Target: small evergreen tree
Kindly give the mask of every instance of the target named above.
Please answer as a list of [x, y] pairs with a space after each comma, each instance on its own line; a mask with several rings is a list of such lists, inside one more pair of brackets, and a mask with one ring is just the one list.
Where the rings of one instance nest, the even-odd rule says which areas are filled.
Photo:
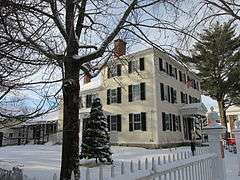
[[80, 159], [84, 158], [88, 159], [95, 158], [97, 163], [98, 158], [100, 162], [105, 162], [104, 158], [105, 159], [109, 162], [111, 163], [112, 161], [111, 156], [112, 154], [110, 150], [110, 140], [106, 118], [103, 112], [101, 103], [100, 98], [97, 98], [93, 101], [90, 116], [85, 123], [85, 126], [83, 130], [82, 139], [82, 143], [81, 148], [82, 146], [81, 152]]

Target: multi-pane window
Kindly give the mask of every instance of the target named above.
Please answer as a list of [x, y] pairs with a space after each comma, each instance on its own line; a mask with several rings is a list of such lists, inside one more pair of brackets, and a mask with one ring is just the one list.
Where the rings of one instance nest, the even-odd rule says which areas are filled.
[[171, 87], [167, 85], [165, 85], [162, 83], [160, 83], [160, 88], [161, 98], [162, 102], [163, 100], [167, 100], [169, 102], [173, 103], [177, 103], [177, 91]]
[[163, 62], [162, 58], [159, 58], [159, 69], [160, 71], [164, 71]]
[[164, 112], [162, 112], [162, 127], [163, 131], [181, 131], [181, 125], [180, 116], [178, 116], [174, 114], [168, 113], [170, 114], [168, 114]]
[[[86, 102], [85, 100], [86, 104], [86, 108], [90, 108], [91, 107], [94, 100], [95, 98], [96, 100], [97, 96], [96, 94], [89, 94], [87, 95], [86, 96]], [[83, 106], [82, 105], [82, 107], [83, 107]]]
[[140, 84], [136, 84], [138, 85], [132, 85], [132, 91], [133, 97], [133, 101], [136, 100], [140, 100], [140, 92], [141, 94], [140, 88]]
[[117, 103], [117, 89], [111, 89], [110, 92], [110, 102], [113, 103]]
[[142, 113], [133, 113], [129, 114], [129, 131], [139, 130], [146, 131], [146, 113], [144, 112], [140, 112]]
[[111, 115], [107, 116], [108, 123], [108, 127], [109, 131], [121, 131], [121, 115], [119, 114], [117, 115]]
[[111, 119], [111, 131], [116, 131], [117, 129], [117, 116], [112, 116]]
[[140, 64], [138, 60], [134, 60], [136, 61], [132, 61], [132, 70], [134, 71], [138, 71], [140, 67]]
[[165, 117], [165, 123], [166, 127], [165, 130], [170, 130], [171, 123], [170, 120], [170, 114], [166, 114]]
[[119, 76], [121, 76], [121, 64], [111, 64], [110, 66], [109, 64], [108, 71], [108, 78]]
[[144, 58], [140, 58], [137, 60], [129, 61], [128, 64], [128, 72], [131, 73], [135, 71], [140, 71], [138, 70], [143, 71], [145, 66], [144, 65]]
[[141, 130], [141, 114], [134, 114], [133, 119], [133, 129], [136, 130]]
[[121, 88], [119, 87], [116, 89], [108, 89], [107, 92], [107, 104], [116, 103], [121, 103]]
[[138, 100], [144, 100], [146, 99], [145, 84], [144, 82], [139, 84], [133, 85], [129, 85], [128, 87], [129, 95], [128, 93], [129, 102], [135, 101]]

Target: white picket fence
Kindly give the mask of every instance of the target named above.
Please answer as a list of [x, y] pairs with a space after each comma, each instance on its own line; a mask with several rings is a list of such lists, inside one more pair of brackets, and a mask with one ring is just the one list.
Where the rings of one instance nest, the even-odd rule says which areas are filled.
[[[131, 160], [127, 162], [116, 162], [119, 164], [109, 165], [102, 165], [96, 168], [81, 168], [81, 180], [119, 180], [126, 179], [124, 180], [133, 179], [154, 179], [159, 178], [159, 180], [213, 180], [213, 169], [216, 156], [215, 154], [209, 154], [209, 150], [206, 146], [202, 148], [197, 148], [196, 155], [194, 158], [189, 150], [172, 152], [167, 154], [163, 154], [142, 160]], [[204, 171], [204, 168], [209, 171], [209, 175], [201, 179], [200, 173]], [[22, 180], [40, 180], [35, 177], [34, 178], [24, 175]], [[52, 178], [47, 180], [57, 180], [58, 178], [55, 173]], [[75, 178], [72, 175], [72, 180]]]
[[143, 180], [156, 180], [154, 179], [163, 180], [219, 180], [215, 178], [216, 169], [217, 155], [215, 154], [208, 154], [206, 155], [202, 155], [186, 160], [180, 161], [170, 165], [170, 164], [165, 165], [158, 169], [156, 168], [154, 172], [146, 176], [136, 179]]

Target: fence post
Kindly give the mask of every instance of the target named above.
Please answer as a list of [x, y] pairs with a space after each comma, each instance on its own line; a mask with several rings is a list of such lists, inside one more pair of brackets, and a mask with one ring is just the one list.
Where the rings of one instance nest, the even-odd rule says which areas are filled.
[[148, 159], [146, 157], [145, 162], [145, 169], [148, 169]]
[[171, 157], [169, 153], [168, 158], [168, 163], [172, 162], [171, 161]]
[[209, 125], [205, 127], [204, 127], [203, 131], [208, 135], [208, 140], [209, 144], [210, 152], [214, 152], [217, 154], [216, 165], [216, 171], [214, 172], [213, 173], [215, 179], [213, 180], [226, 180], [226, 171], [224, 165], [222, 150], [221, 136], [225, 131], [225, 127], [216, 123], [213, 123]]
[[124, 162], [122, 162], [121, 165], [121, 173], [123, 176], [124, 172]]
[[163, 164], [166, 164], [166, 158], [164, 154], [163, 159]]
[[133, 173], [133, 161], [131, 159], [130, 166], [130, 172]]
[[56, 173], [54, 173], [53, 178], [53, 180], [57, 180], [57, 176]]
[[141, 170], [141, 160], [138, 160], [138, 170]]
[[90, 175], [89, 168], [87, 168], [86, 171], [86, 180], [90, 180]]
[[111, 168], [111, 177], [115, 177], [114, 169], [114, 165], [112, 165]]
[[161, 160], [159, 155], [158, 158], [158, 165], [161, 165]]
[[156, 170], [155, 165], [155, 161], [153, 156], [152, 159], [152, 171], [155, 171]]
[[173, 154], [173, 162], [176, 161], [175, 154]]
[[237, 127], [237, 128], [233, 130], [234, 136], [235, 134], [236, 142], [237, 149], [238, 163], [238, 176], [240, 176], [240, 127]]
[[179, 154], [178, 151], [176, 156], [177, 162], [179, 159]]

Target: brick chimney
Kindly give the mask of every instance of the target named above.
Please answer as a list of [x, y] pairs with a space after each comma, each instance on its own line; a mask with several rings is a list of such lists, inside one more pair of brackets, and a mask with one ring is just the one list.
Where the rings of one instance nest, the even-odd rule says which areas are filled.
[[91, 78], [89, 74], [85, 74], [87, 75], [84, 75], [84, 84], [86, 84], [90, 82], [91, 82]]
[[126, 42], [124, 40], [120, 39], [116, 39], [114, 42], [114, 57], [118, 57], [122, 56], [126, 54]]

